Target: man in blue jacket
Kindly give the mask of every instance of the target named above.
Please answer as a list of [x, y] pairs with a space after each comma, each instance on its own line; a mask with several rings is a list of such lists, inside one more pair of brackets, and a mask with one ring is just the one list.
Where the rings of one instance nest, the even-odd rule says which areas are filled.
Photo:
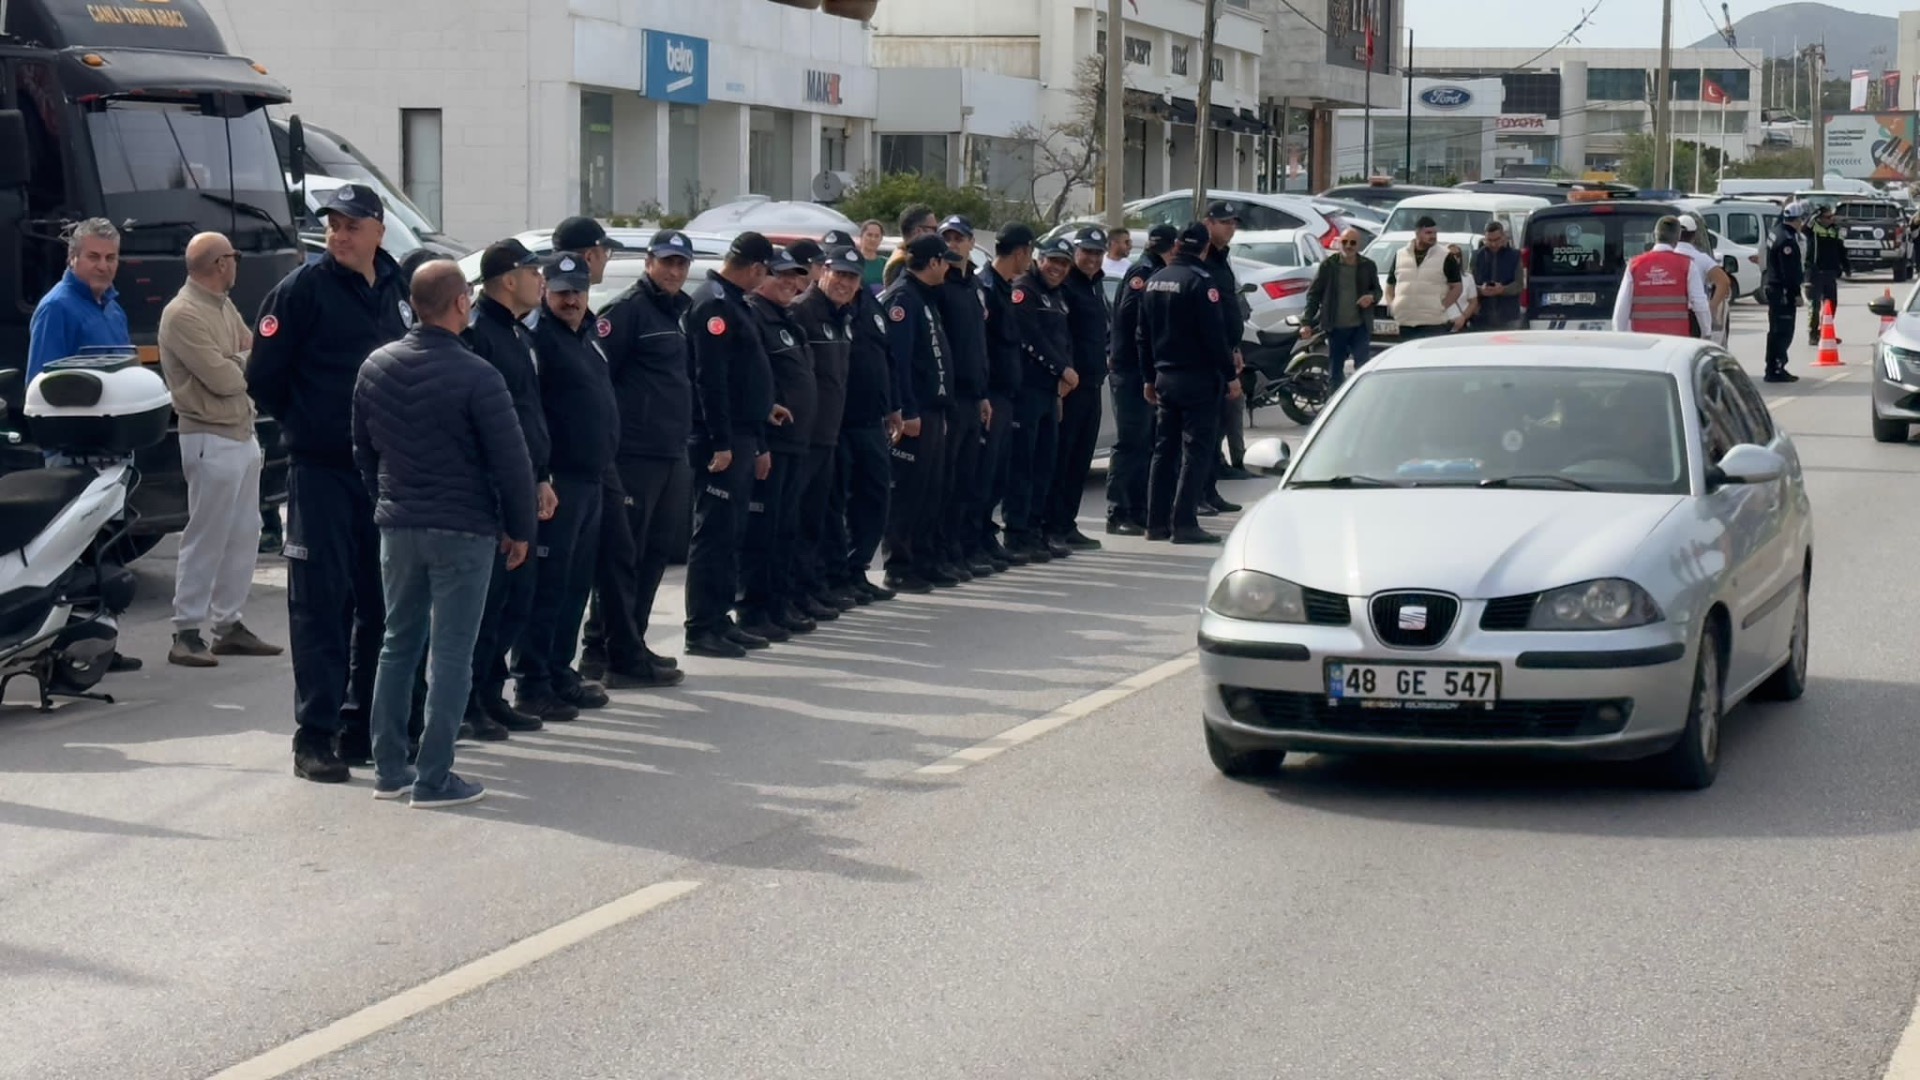
[[120, 237], [117, 228], [105, 218], [93, 218], [78, 223], [68, 235], [69, 258], [67, 273], [40, 300], [31, 318], [27, 376], [30, 381], [47, 363], [78, 354], [83, 348], [131, 346], [127, 317], [118, 302], [114, 284], [120, 255]]
[[[472, 803], [484, 796], [484, 788], [451, 772], [454, 744], [471, 689], [474, 647], [485, 609], [496, 551], [504, 552], [509, 571], [525, 562], [536, 528], [535, 477], [507, 383], [499, 371], [461, 344], [471, 311], [468, 287], [457, 265], [448, 259], [422, 263], [411, 278], [411, 301], [420, 323], [400, 341], [375, 351], [360, 370], [352, 399], [353, 456], [371, 500], [380, 535], [386, 624], [372, 706], [372, 739], [377, 773], [375, 798], [396, 799], [410, 794], [413, 807], [445, 807]], [[415, 770], [409, 768], [407, 734], [414, 684], [424, 651], [430, 666], [423, 733]]]

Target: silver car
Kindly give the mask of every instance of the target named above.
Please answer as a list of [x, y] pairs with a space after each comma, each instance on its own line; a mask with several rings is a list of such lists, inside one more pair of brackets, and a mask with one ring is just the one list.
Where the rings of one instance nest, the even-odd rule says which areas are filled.
[[1884, 298], [1873, 299], [1868, 305], [1872, 314], [1896, 320], [1876, 341], [1874, 348], [1871, 424], [1873, 439], [1884, 443], [1906, 443], [1914, 423], [1920, 423], [1920, 307], [1916, 303], [1920, 288], [1909, 290], [1904, 303]]
[[1812, 525], [1797, 452], [1736, 360], [1709, 341], [1655, 335], [1524, 332], [1423, 339], [1384, 352], [1340, 389], [1294, 456], [1274, 439], [1248, 448], [1248, 464], [1285, 477], [1234, 529], [1210, 574], [1199, 634], [1206, 744], [1216, 767], [1232, 776], [1275, 772], [1287, 751], [1341, 752], [1367, 750], [1515, 752], [1617, 759], [1657, 756], [1661, 774], [1677, 787], [1704, 788], [1715, 778], [1722, 715], [1752, 693], [1792, 699], [1805, 691]]

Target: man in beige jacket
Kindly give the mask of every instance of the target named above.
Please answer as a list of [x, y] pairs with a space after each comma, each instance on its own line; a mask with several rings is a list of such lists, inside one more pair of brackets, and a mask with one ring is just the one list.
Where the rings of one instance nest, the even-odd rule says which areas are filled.
[[[178, 555], [171, 663], [192, 667], [217, 666], [217, 655], [274, 656], [283, 650], [256, 637], [239, 619], [251, 587], [261, 529], [259, 489], [264, 456], [254, 433], [254, 406], [247, 392], [245, 369], [253, 334], [228, 295], [237, 278], [239, 255], [221, 233], [202, 233], [192, 238], [185, 253], [189, 279], [162, 312], [158, 338], [162, 366], [178, 419], [182, 467], [188, 490], [188, 520]], [[202, 627], [212, 628], [211, 646], [202, 634]]]

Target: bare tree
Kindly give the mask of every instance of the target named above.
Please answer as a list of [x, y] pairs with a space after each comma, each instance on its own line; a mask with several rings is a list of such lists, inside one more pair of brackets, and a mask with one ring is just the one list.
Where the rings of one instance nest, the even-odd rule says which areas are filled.
[[[1077, 190], [1090, 189], [1098, 178], [1102, 162], [1105, 100], [1104, 57], [1097, 54], [1083, 57], [1075, 67], [1075, 84], [1070, 90], [1071, 107], [1065, 120], [1043, 126], [1027, 124], [1013, 130], [1013, 137], [1030, 142], [1033, 148], [1033, 170], [1029, 201], [1035, 215], [1045, 222], [1058, 222]], [[1040, 188], [1057, 184], [1048, 206], [1043, 211], [1039, 199]], [[1121, 167], [1117, 161], [1108, 167]]]

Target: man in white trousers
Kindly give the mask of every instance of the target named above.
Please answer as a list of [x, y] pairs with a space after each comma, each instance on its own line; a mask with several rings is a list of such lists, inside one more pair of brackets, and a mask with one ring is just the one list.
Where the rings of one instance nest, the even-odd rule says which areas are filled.
[[[203, 233], [192, 237], [185, 252], [189, 279], [162, 312], [158, 337], [162, 368], [177, 416], [183, 472], [188, 490], [188, 519], [178, 555], [171, 663], [191, 667], [216, 667], [219, 655], [276, 656], [284, 650], [256, 637], [240, 620], [250, 591], [261, 530], [259, 493], [263, 454], [254, 432], [254, 405], [248, 394], [245, 370], [253, 333], [228, 296], [238, 276], [239, 254], [221, 233]], [[202, 630], [211, 630], [211, 644]]]

